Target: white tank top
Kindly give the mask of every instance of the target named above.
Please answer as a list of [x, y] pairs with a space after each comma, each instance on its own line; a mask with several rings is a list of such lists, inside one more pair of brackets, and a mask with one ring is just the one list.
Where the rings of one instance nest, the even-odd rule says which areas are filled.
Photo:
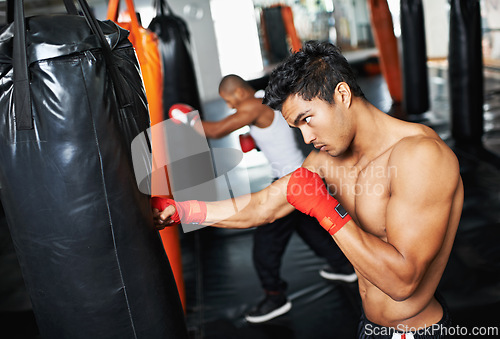
[[[299, 148], [293, 131], [289, 126], [279, 111], [274, 111], [274, 118], [270, 126], [264, 128], [260, 128], [254, 125], [250, 125], [250, 133], [259, 148], [264, 154], [271, 165], [273, 178], [279, 178], [293, 171], [302, 165], [305, 157]], [[261, 98], [264, 91], [259, 91], [255, 93], [255, 98]]]

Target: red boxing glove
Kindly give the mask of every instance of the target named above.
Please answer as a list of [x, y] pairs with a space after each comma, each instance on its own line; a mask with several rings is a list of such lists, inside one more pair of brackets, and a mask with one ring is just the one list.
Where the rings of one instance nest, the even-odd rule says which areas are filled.
[[190, 224], [200, 224], [206, 220], [207, 208], [205, 202], [201, 201], [193, 200], [181, 202], [175, 202], [174, 200], [157, 197], [152, 197], [151, 202], [151, 207], [162, 211], [169, 206], [172, 205], [175, 207], [176, 211], [170, 218], [172, 221], [171, 225], [176, 225], [181, 223]]
[[287, 188], [287, 201], [291, 204], [298, 210], [308, 215], [315, 217], [323, 228], [333, 235], [345, 225], [348, 221], [353, 219], [350, 216], [334, 197], [329, 194], [322, 180], [318, 174], [312, 172], [305, 168], [301, 167], [292, 173]]
[[195, 125], [197, 119], [199, 118], [199, 114], [193, 115], [188, 114], [197, 110], [188, 104], [178, 103], [171, 106], [168, 113], [170, 118], [174, 123], [179, 124], [188, 124], [191, 126]]
[[251, 133], [246, 133], [244, 134], [240, 134], [239, 137], [240, 144], [242, 152], [246, 153], [256, 148], [255, 140], [254, 140], [250, 134]]

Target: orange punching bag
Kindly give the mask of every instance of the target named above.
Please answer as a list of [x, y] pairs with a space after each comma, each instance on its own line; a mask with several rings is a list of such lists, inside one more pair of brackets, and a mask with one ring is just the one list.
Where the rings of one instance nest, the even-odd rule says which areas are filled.
[[149, 107], [151, 121], [152, 125], [155, 123], [163, 120], [162, 105], [162, 90], [163, 86], [162, 71], [160, 56], [158, 49], [158, 38], [154, 33], [141, 26], [137, 18], [133, 0], [126, 0], [127, 7], [130, 21], [126, 21], [118, 22], [118, 16], [120, 0], [109, 0], [107, 18], [115, 22], [120, 26], [130, 31], [129, 39], [135, 48], [141, 69]]
[[281, 6], [281, 12], [284, 24], [288, 39], [289, 39], [292, 51], [295, 52], [299, 51], [301, 49], [302, 45], [301, 41], [297, 34], [294, 23], [292, 10], [290, 6]]
[[297, 52], [302, 46], [301, 40], [298, 36], [294, 25], [292, 9], [288, 6], [279, 4], [277, 5], [273, 5], [267, 8], [263, 8], [261, 15], [261, 25], [264, 49], [269, 53], [269, 59], [273, 62], [278, 62], [284, 59], [290, 54], [290, 50], [293, 52]]
[[370, 11], [371, 23], [376, 45], [378, 49], [382, 73], [385, 79], [391, 96], [393, 100], [398, 103], [402, 102], [402, 80], [397, 40], [394, 34], [392, 17], [388, 5], [387, 0], [369, 0], [368, 3]]
[[[133, 0], [126, 0], [127, 9], [130, 21], [126, 22], [117, 22], [119, 9], [120, 0], [110, 0], [108, 6], [108, 12], [107, 17], [122, 27], [130, 31], [129, 39], [132, 43], [136, 51], [140, 66], [149, 107], [151, 125], [158, 123], [163, 121], [163, 80], [161, 59], [158, 47], [158, 38], [156, 34], [146, 29], [140, 25], [136, 13]], [[172, 226], [164, 229], [159, 232], [174, 275], [179, 294], [184, 310], [186, 309], [185, 296], [185, 290], [183, 277], [178, 226]], [[153, 162], [158, 163], [167, 164], [165, 145], [163, 136], [160, 131], [152, 129], [152, 134]], [[166, 181], [168, 186], [168, 177], [165, 170], [166, 178], [153, 175], [151, 191], [152, 195], [172, 198], [172, 195], [165, 195], [166, 192], [171, 192], [170, 187], [160, 187]]]

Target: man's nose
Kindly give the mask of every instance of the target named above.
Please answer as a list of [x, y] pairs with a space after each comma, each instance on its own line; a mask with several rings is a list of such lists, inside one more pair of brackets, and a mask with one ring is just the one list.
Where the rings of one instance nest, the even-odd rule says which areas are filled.
[[306, 131], [303, 129], [301, 129], [301, 130], [303, 137], [305, 143], [307, 144], [311, 144], [315, 138], [313, 133]]

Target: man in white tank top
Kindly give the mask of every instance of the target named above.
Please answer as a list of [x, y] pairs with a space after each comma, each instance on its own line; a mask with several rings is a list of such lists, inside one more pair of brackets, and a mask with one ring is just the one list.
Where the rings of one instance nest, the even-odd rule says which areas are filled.
[[[265, 226], [258, 227], [254, 234], [253, 262], [265, 293], [265, 298], [252, 309], [244, 318], [248, 321], [254, 323], [265, 322], [289, 311], [292, 305], [285, 294], [287, 283], [281, 279], [280, 274], [281, 259], [292, 233], [296, 230], [301, 237], [317, 255], [326, 259], [330, 267], [321, 270], [320, 275], [327, 279], [348, 282], [356, 281], [357, 277], [352, 267], [333, 240], [319, 225], [316, 220], [298, 211], [295, 211], [285, 217], [277, 220]], [[249, 84], [237, 75], [227, 75], [221, 81], [219, 87], [219, 93], [230, 108], [237, 109], [235, 113], [219, 121], [201, 121], [204, 131], [207, 138], [221, 138], [244, 126], [250, 126], [250, 133], [259, 149], [264, 153], [271, 166], [275, 180], [297, 169], [303, 162], [305, 157], [299, 147], [293, 132], [279, 111], [274, 111], [262, 103], [263, 91], [256, 92]]]

